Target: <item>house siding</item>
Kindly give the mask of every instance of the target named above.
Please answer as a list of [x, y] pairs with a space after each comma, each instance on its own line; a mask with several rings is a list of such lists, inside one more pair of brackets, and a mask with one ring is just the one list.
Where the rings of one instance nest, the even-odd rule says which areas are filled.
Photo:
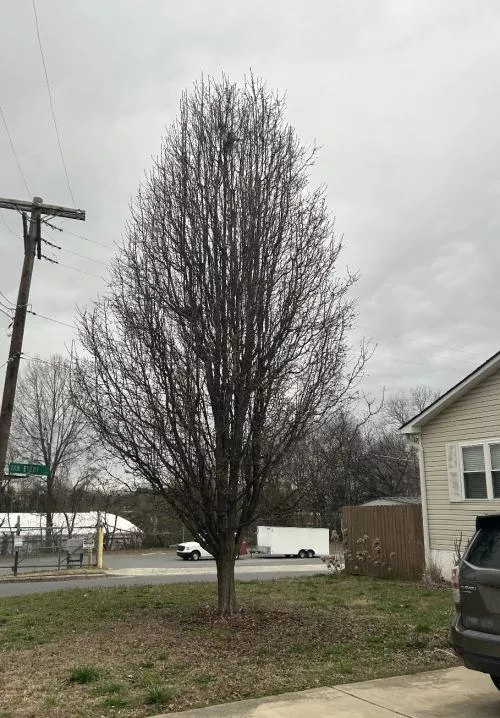
[[446, 444], [452, 442], [464, 442], [500, 439], [500, 370], [498, 370], [444, 411], [421, 430], [421, 440], [424, 458], [428, 511], [430, 549], [432, 554], [436, 552], [453, 552], [455, 540], [463, 533], [463, 546], [475, 531], [475, 519], [478, 514], [493, 513], [500, 513], [500, 499], [492, 500], [471, 500], [460, 502], [449, 502], [448, 476], [445, 449]]

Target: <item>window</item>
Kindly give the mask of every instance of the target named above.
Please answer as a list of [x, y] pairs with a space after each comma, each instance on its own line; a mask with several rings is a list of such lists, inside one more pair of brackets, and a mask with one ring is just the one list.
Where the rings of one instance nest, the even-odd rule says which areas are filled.
[[485, 499], [500, 498], [500, 442], [492, 443], [487, 442], [474, 445], [462, 446], [463, 490], [465, 499]]
[[491, 444], [490, 446], [491, 466], [492, 472], [493, 494], [494, 498], [500, 498], [500, 444]]
[[496, 520], [492, 520], [480, 529], [475, 541], [474, 541], [466, 555], [466, 560], [473, 565], [482, 568], [491, 568], [500, 569], [500, 526]]
[[469, 446], [462, 448], [465, 498], [470, 499], [488, 499], [487, 489], [485, 462], [485, 454], [483, 445]]

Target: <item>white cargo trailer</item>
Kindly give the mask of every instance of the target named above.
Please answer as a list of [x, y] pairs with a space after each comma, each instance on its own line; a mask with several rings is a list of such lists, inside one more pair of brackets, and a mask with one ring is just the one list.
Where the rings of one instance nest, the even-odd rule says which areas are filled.
[[270, 527], [266, 526], [257, 526], [257, 552], [268, 555], [293, 556], [303, 558], [329, 555], [329, 529], [323, 528]]

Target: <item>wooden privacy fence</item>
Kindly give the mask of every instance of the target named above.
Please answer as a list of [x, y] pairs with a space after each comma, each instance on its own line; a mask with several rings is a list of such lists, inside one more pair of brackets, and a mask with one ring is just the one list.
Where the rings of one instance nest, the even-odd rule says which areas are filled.
[[362, 507], [344, 507], [343, 514], [344, 553], [346, 570], [350, 573], [406, 579], [420, 579], [424, 571], [424, 555], [422, 513], [421, 505], [409, 504], [405, 505]]

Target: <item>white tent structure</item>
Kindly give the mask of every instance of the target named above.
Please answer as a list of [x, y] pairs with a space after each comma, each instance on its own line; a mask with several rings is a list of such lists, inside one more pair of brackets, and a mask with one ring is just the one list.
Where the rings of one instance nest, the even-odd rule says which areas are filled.
[[[34, 536], [38, 534], [44, 534], [46, 530], [46, 515], [39, 513], [0, 513], [0, 535], [16, 534], [16, 526], [20, 527], [23, 536]], [[53, 514], [53, 529], [65, 536], [83, 533], [88, 534], [96, 529], [99, 517], [98, 511], [76, 513], [70, 512]], [[117, 515], [104, 512], [100, 512], [100, 519], [106, 534], [111, 534], [117, 539], [132, 535], [139, 536], [142, 532], [138, 527], [126, 519]]]

